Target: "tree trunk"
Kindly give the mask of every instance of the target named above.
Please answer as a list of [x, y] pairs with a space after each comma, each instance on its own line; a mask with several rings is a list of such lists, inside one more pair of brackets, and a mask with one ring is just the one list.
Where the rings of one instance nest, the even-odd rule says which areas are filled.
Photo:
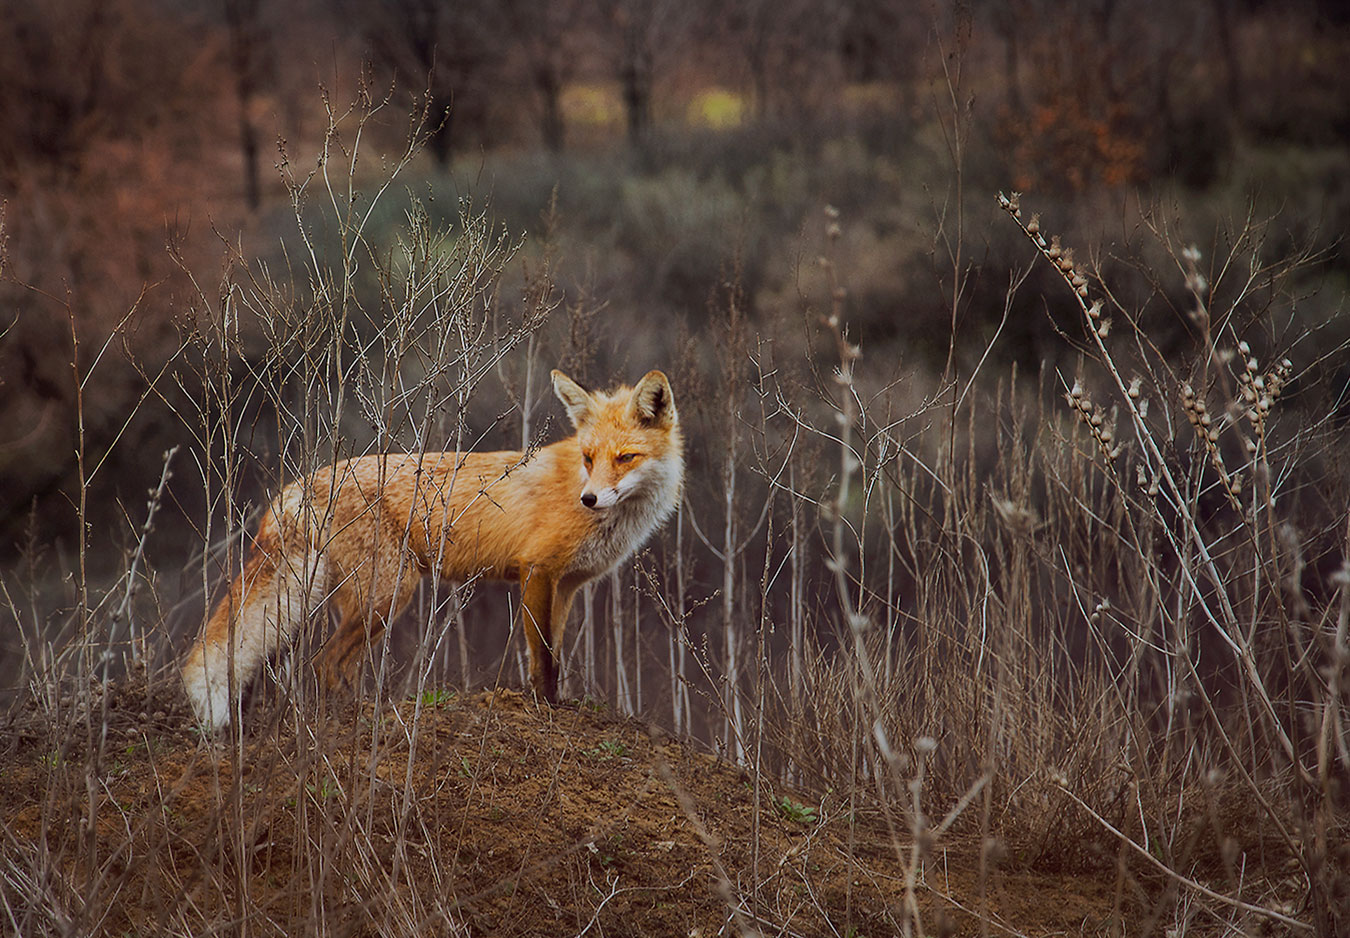
[[640, 55], [635, 55], [621, 68], [621, 79], [627, 119], [627, 129], [629, 142], [635, 146], [643, 142], [650, 124], [651, 104], [651, 83], [650, 68], [642, 63]]
[[542, 106], [541, 127], [544, 144], [550, 152], [557, 153], [563, 151], [565, 139], [565, 124], [561, 104], [562, 83], [554, 69], [541, 65], [535, 72], [535, 82], [540, 94]]
[[225, 0], [224, 9], [229, 38], [229, 55], [239, 113], [239, 130], [244, 179], [245, 198], [249, 208], [254, 211], [260, 206], [261, 192], [258, 162], [258, 136], [249, 110], [255, 89], [255, 66], [260, 30], [258, 24], [259, 0]]

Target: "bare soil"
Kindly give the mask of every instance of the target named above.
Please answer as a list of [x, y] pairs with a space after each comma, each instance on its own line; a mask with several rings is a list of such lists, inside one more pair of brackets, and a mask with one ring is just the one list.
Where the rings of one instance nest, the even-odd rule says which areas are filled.
[[[32, 720], [12, 719], [0, 764], [8, 868], [46, 871], [28, 878], [11, 872], [4, 898], [13, 909], [31, 881], [30, 933], [63, 917], [73, 932], [119, 934], [231, 932], [235, 934], [666, 935], [891, 935], [910, 922], [919, 934], [1117, 934], [1122, 899], [1110, 864], [1075, 872], [991, 862], [982, 874], [978, 834], [949, 833], [920, 854], [874, 810], [851, 811], [840, 798], [770, 789], [734, 766], [638, 722], [585, 706], [546, 707], [507, 691], [330, 708], [301, 720], [298, 708], [274, 707], [233, 740], [203, 740], [176, 694], [142, 685], [116, 686], [96, 707], [100, 720], [71, 718], [61, 747]], [[913, 873], [913, 905], [906, 901], [907, 870]]]

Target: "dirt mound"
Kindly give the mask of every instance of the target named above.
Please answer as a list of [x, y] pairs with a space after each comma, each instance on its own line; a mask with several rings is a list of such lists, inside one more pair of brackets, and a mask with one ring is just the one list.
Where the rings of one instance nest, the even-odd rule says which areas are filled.
[[849, 809], [847, 801], [778, 790], [680, 740], [590, 706], [542, 707], [514, 692], [487, 692], [467, 697], [438, 692], [395, 704], [336, 707], [309, 714], [284, 706], [228, 742], [199, 738], [176, 695], [128, 685], [93, 700], [97, 721], [70, 712], [62, 734], [44, 733], [36, 719], [12, 721], [0, 773], [0, 795], [7, 808], [3, 897], [20, 932], [203, 933], [218, 929], [244, 934], [695, 935], [760, 932], [787, 935], [895, 934], [915, 908], [929, 933], [980, 934], [983, 916], [991, 933], [1059, 934], [1097, 931], [1111, 918], [1113, 874], [1069, 875], [993, 869], [981, 877], [977, 843], [946, 837], [910, 869], [911, 847], [880, 818]]

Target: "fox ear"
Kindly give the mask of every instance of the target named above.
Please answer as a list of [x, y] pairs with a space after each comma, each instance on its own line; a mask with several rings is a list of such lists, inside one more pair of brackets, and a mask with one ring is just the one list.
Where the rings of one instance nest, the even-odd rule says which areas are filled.
[[595, 414], [594, 402], [589, 392], [560, 371], [555, 369], [551, 373], [555, 394], [564, 405], [570, 420], [576, 429], [580, 429], [594, 418]]
[[629, 406], [629, 415], [645, 425], [664, 429], [673, 426], [678, 418], [669, 381], [662, 372], [654, 370], [643, 377], [633, 391]]

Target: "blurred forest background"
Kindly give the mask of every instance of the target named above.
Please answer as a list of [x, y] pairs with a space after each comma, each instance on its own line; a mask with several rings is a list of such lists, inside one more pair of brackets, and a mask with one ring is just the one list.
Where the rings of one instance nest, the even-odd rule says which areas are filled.
[[[734, 268], [750, 319], [799, 310], [808, 291], [797, 262], [819, 248], [821, 207], [834, 205], [846, 220], [850, 324], [876, 367], [943, 370], [949, 346], [980, 351], [1000, 316], [1011, 269], [1027, 260], [1015, 234], [990, 225], [995, 190], [1021, 189], [1069, 236], [1125, 256], [1140, 206], [1164, 198], [1203, 247], [1220, 219], [1272, 218], [1270, 245], [1316, 256], [1297, 315], [1314, 322], [1339, 308], [1350, 269], [1350, 84], [1350, 12], [1343, 3], [1250, 0], [918, 3], [904, 0], [503, 0], [323, 0], [169, 3], [158, 0], [6, 0], [0, 59], [0, 196], [4, 200], [3, 337], [0, 341], [0, 555], [10, 564], [31, 540], [59, 551], [74, 531], [76, 402], [71, 330], [79, 337], [86, 449], [103, 457], [90, 502], [102, 532], [130, 531], [144, 490], [182, 430], [147, 385], [177, 353], [200, 286], [210, 293], [229, 253], [280, 260], [296, 233], [285, 179], [310, 167], [328, 126], [325, 102], [341, 110], [362, 83], [390, 104], [366, 130], [370, 154], [404, 146], [411, 110], [427, 112], [426, 148], [398, 182], [452, 218], [457, 197], [471, 196], [539, 255], [548, 240], [561, 302], [594, 305], [594, 360], [581, 369], [593, 383], [673, 364], [681, 329], [704, 333], [714, 297]], [[1064, 354], [1043, 300], [1024, 290], [993, 355], [1033, 371]], [[958, 234], [966, 241], [956, 274], [938, 247]], [[372, 241], [387, 243], [401, 215], [391, 209]], [[189, 516], [201, 508], [186, 491], [174, 493]], [[379, 173], [374, 156], [357, 170], [367, 181]], [[952, 277], [963, 289], [953, 318]]]

